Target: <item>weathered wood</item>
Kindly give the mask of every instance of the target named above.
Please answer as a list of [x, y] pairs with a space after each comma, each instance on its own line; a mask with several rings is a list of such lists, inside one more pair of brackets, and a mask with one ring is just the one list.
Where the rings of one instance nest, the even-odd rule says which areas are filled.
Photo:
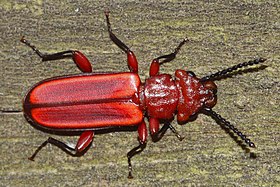
[[[48, 146], [41, 151], [35, 161], [31, 162], [27, 158], [49, 135], [35, 129], [26, 122], [22, 114], [0, 114], [0, 127], [1, 161], [0, 186], [163, 186], [275, 186], [280, 183], [279, 134], [280, 121], [279, 110], [280, 14], [280, 7], [278, 1], [225, 1], [221, 2], [197, 1], [182, 2], [178, 1], [153, 1], [137, 2], [133, 1], [95, 2], [81, 0], [76, 2], [68, 1], [33, 1], [26, 3], [19, 1], [0, 1], [1, 28], [0, 81], [0, 110], [21, 110], [22, 99], [30, 86], [42, 79], [59, 75], [79, 73], [71, 59], [43, 63], [31, 50], [18, 41], [23, 35], [44, 52], [50, 53], [70, 49], [80, 49], [91, 61], [95, 71], [127, 71], [125, 55], [109, 40], [105, 22], [104, 9], [110, 9], [113, 30], [136, 54], [140, 63], [140, 74], [143, 81], [148, 75], [149, 64], [154, 57], [171, 52], [183, 38], [187, 37], [191, 40], [179, 53], [175, 60], [162, 66], [161, 72], [172, 74], [176, 68], [193, 70], [199, 77], [256, 57], [267, 57], [266, 67], [251, 72], [233, 75], [233, 77], [218, 81], [218, 103], [214, 110], [233, 123], [253, 140], [258, 147], [250, 151], [256, 154], [256, 158], [250, 158], [250, 154], [245, 150], [210, 118], [199, 114], [197, 120], [181, 126], [174, 124], [179, 132], [186, 137], [181, 143], [170, 131], [159, 143], [152, 143], [150, 139], [146, 149], [139, 155], [133, 158], [134, 180], [127, 180], [127, 164], [126, 153], [137, 144], [137, 132], [123, 132], [97, 135], [94, 141], [94, 146], [81, 158], [72, 158], [53, 146]], [[75, 142], [78, 137], [55, 137], [61, 140]]]

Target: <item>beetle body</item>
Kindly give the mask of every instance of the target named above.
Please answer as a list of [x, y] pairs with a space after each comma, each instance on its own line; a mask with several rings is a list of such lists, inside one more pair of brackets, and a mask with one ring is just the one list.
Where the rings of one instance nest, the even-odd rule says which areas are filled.
[[[139, 145], [127, 153], [129, 170], [129, 178], [132, 178], [132, 171], [131, 158], [140, 152], [145, 148], [147, 140], [148, 132], [144, 118], [146, 117], [149, 122], [149, 130], [153, 140], [159, 140], [163, 136], [167, 129], [171, 129], [181, 141], [183, 139], [170, 123], [176, 114], [178, 123], [182, 124], [188, 122], [190, 118], [200, 113], [204, 113], [211, 116], [221, 125], [231, 130], [235, 133], [251, 147], [254, 147], [254, 143], [252, 142], [236, 128], [218, 114], [212, 110], [217, 101], [217, 87], [213, 80], [218, 78], [243, 67], [261, 63], [267, 59], [260, 58], [233, 66], [206, 77], [198, 78], [192, 71], [177, 70], [173, 76], [168, 74], [160, 74], [159, 70], [161, 63], [172, 61], [180, 49], [188, 40], [185, 38], [171, 54], [161, 56], [153, 60], [150, 66], [150, 77], [141, 83], [138, 73], [138, 63], [135, 55], [126, 45], [115, 36], [111, 29], [109, 18], [109, 13], [105, 11], [109, 36], [114, 43], [127, 54], [128, 67], [131, 72], [109, 73], [92, 73], [92, 68], [88, 59], [79, 51], [70, 50], [52, 54], [42, 54], [38, 49], [22, 37], [21, 41], [33, 49], [40, 58], [44, 61], [54, 60], [71, 57], [79, 69], [83, 72], [82, 74], [62, 76], [48, 79], [42, 81], [33, 86], [26, 95], [23, 104], [24, 114], [27, 120], [33, 125], [39, 129], [64, 132], [71, 131], [76, 131], [80, 132], [80, 137], [75, 148], [72, 147], [60, 141], [50, 137], [39, 147], [29, 159], [33, 160], [37, 154], [43, 147], [49, 143], [59, 147], [67, 153], [73, 156], [80, 156], [85, 152], [91, 143], [94, 137], [94, 132], [101, 129], [136, 126], [138, 129], [138, 135]], [[160, 123], [164, 124], [160, 129]]]
[[116, 126], [129, 126], [138, 125], [142, 120], [146, 112], [148, 117], [163, 120], [167, 120], [172, 119], [178, 110], [178, 122], [187, 121], [188, 117], [197, 113], [197, 112], [209, 98], [216, 98], [213, 91], [205, 88], [198, 78], [191, 74], [182, 70], [176, 70], [176, 81], [171, 75], [163, 74], [153, 76], [147, 79], [144, 84], [141, 84], [138, 74], [132, 73], [97, 74], [91, 73], [53, 78], [42, 81], [32, 87], [25, 97], [23, 106], [25, 115], [28, 120], [36, 126], [50, 130], [76, 131], [93, 130], [100, 128], [108, 128]]

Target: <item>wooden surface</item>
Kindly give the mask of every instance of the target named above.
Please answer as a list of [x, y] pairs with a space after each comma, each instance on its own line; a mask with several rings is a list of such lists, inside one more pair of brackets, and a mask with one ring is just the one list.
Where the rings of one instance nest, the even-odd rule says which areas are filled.
[[[27, 1], [5, 1], [0, 1], [1, 48], [0, 57], [0, 110], [22, 110], [22, 99], [30, 86], [43, 79], [59, 75], [80, 73], [70, 59], [44, 63], [28, 48], [18, 41], [23, 35], [44, 52], [51, 53], [71, 49], [81, 50], [91, 61], [95, 71], [127, 71], [125, 55], [110, 40], [106, 31], [104, 9], [110, 9], [113, 30], [137, 54], [142, 81], [148, 76], [149, 64], [153, 58], [171, 52], [183, 38], [187, 37], [192, 41], [184, 46], [174, 61], [161, 67], [161, 72], [173, 74], [177, 68], [193, 71], [200, 77], [233, 65], [259, 57], [269, 58], [265, 65], [246, 73], [240, 73], [216, 82], [218, 86], [218, 103], [214, 110], [233, 123], [255, 143], [258, 148], [249, 150], [243, 149], [240, 143], [223, 130], [209, 116], [199, 115], [197, 120], [182, 126], [172, 123], [185, 138], [181, 143], [169, 130], [160, 142], [153, 143], [150, 138], [146, 150], [132, 159], [134, 179], [127, 179], [127, 164], [126, 153], [137, 144], [137, 132], [122, 132], [97, 135], [94, 140], [94, 145], [83, 157], [77, 158], [70, 157], [54, 146], [46, 146], [33, 163], [27, 159], [40, 144], [50, 135], [37, 130], [28, 124], [21, 113], [0, 113], [0, 157], [0, 186], [217, 186], [280, 186], [280, 133], [279, 101], [280, 23], [280, 7], [278, 1], [190, 1], [186, 2], [176, 1], [94, 1]], [[75, 143], [78, 137], [60, 137], [51, 135], [62, 140]]]

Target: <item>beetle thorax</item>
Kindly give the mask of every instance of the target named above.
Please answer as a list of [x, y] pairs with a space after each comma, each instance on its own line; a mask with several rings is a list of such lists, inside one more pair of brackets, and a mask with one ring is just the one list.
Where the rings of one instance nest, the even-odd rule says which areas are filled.
[[147, 116], [159, 119], [172, 119], [176, 111], [179, 99], [179, 92], [175, 83], [175, 82], [170, 75], [166, 74], [160, 74], [162, 75], [153, 76], [148, 79], [145, 81], [144, 90], [144, 104], [147, 112]]
[[144, 88], [140, 90], [142, 96], [141, 103], [143, 109], [147, 111], [147, 115], [154, 118], [161, 119], [172, 119], [177, 111], [177, 118], [178, 122], [182, 123], [187, 121], [189, 117], [198, 113], [203, 107], [212, 108], [216, 103], [216, 91], [217, 89], [215, 83], [212, 81], [200, 82], [202, 81], [193, 74], [193, 73], [182, 70], [177, 70], [175, 74], [175, 81], [169, 74], [164, 74], [153, 76], [146, 80], [145, 83]]

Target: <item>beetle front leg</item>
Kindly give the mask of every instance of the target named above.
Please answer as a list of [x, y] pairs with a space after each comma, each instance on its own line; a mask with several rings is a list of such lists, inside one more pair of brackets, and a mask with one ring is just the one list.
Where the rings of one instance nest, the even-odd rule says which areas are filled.
[[131, 158], [135, 155], [143, 151], [146, 146], [147, 138], [147, 128], [145, 123], [144, 120], [143, 120], [141, 124], [138, 127], [138, 135], [139, 145], [135, 147], [127, 153], [128, 163], [128, 169], [129, 171], [128, 178], [133, 178], [132, 173], [132, 169]]
[[68, 58], [72, 58], [75, 63], [80, 70], [85, 73], [89, 73], [92, 72], [92, 67], [89, 61], [85, 56], [85, 55], [78, 51], [73, 50], [69, 50], [56, 53], [52, 54], [44, 54], [39, 51], [34, 45], [31, 45], [31, 43], [23, 37], [22, 37], [20, 41], [35, 51], [35, 52], [42, 60], [43, 61], [48, 61], [61, 59]]
[[[151, 65], [150, 66], [150, 76], [154, 76], [158, 74], [159, 73], [159, 69], [160, 65], [166, 62], [169, 62], [175, 59], [176, 55], [184, 44], [188, 41], [190, 41], [186, 38], [181, 42], [180, 43], [172, 53], [158, 57], [152, 61]], [[165, 59], [161, 61], [162, 62], [158, 61], [161, 59]]]
[[68, 154], [75, 157], [76, 156], [81, 156], [82, 154], [88, 147], [91, 143], [93, 139], [94, 135], [94, 132], [92, 131], [86, 131], [81, 134], [79, 139], [77, 143], [75, 148], [72, 147], [66, 144], [65, 143], [51, 137], [50, 137], [38, 147], [31, 157], [27, 158], [30, 160], [34, 161], [34, 159], [40, 150], [44, 147], [49, 143], [54, 145], [56, 146]]
[[163, 137], [166, 132], [168, 128], [175, 134], [177, 138], [181, 141], [185, 138], [183, 137], [182, 137], [170, 123], [171, 122], [165, 122], [161, 129], [159, 129], [159, 120], [155, 118], [150, 118], [149, 121], [149, 128], [153, 141], [156, 142], [160, 140]]
[[135, 55], [134, 54], [121, 40], [117, 37], [116, 36], [112, 31], [111, 26], [109, 19], [109, 11], [105, 11], [105, 13], [107, 25], [108, 30], [110, 38], [118, 47], [124, 51], [127, 55], [128, 66], [131, 72], [136, 73], [138, 73], [138, 62]]

